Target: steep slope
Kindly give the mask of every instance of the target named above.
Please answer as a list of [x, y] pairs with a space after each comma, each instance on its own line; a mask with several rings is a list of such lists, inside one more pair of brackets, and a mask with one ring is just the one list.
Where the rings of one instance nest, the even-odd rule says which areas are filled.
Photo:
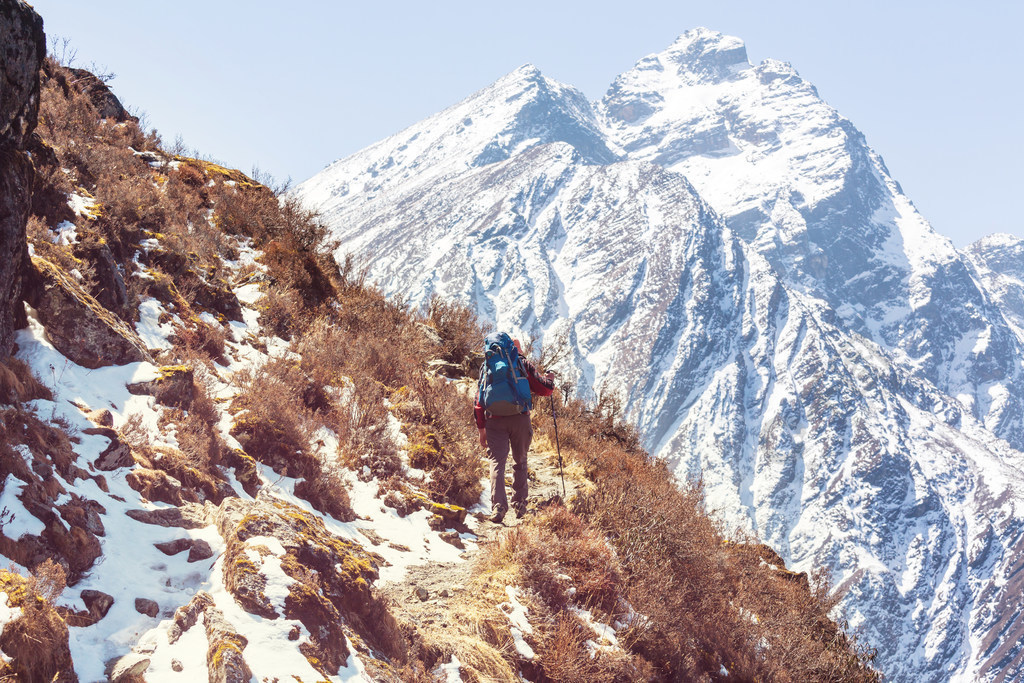
[[[8, 304], [24, 314], [14, 356], [0, 355], [0, 552], [10, 563], [0, 573], [0, 679], [60, 681], [353, 681], [692, 680], [805, 678], [876, 682], [870, 653], [827, 617], [834, 603], [764, 545], [729, 542], [703, 509], [700, 488], [677, 487], [663, 463], [648, 459], [631, 428], [577, 399], [552, 397], [564, 421], [560, 448], [552, 415], [535, 413], [529, 513], [511, 529], [479, 525], [488, 504], [476, 431], [469, 421], [476, 347], [483, 333], [470, 310], [449, 303], [424, 316], [366, 284], [350, 262], [340, 272], [327, 252], [328, 236], [316, 217], [236, 170], [164, 152], [157, 136], [120, 114], [97, 79], [47, 60], [43, 72], [37, 200], [27, 224], [26, 300]], [[679, 220], [698, 219], [704, 210], [685, 184], [646, 163], [611, 166], [609, 190], [624, 182], [654, 200], [659, 186], [683, 207]], [[562, 157], [568, 183], [580, 159], [565, 142], [540, 147], [537, 162], [554, 168]], [[609, 518], [599, 501], [610, 496], [640, 515]], [[570, 501], [559, 498], [564, 453]]]
[[[900, 679], [946, 680], [950, 673], [975, 675], [989, 664], [973, 644], [990, 636], [990, 601], [1011, 599], [1000, 589], [1022, 552], [1020, 455], [992, 437], [955, 403], [901, 369], [871, 342], [836, 328], [825, 304], [785, 288], [765, 261], [733, 238], [682, 176], [641, 161], [587, 166], [570, 146], [560, 143], [532, 148], [512, 158], [399, 197], [403, 212], [384, 211], [338, 235], [378, 257], [371, 273], [393, 289], [422, 302], [434, 292], [472, 302], [503, 327], [546, 331], [545, 340], [561, 339], [581, 375], [575, 378], [582, 386], [618, 390], [655, 452], [670, 459], [679, 471], [704, 478], [710, 504], [745, 526], [799, 567], [830, 564], [849, 592], [845, 605], [853, 626], [864, 626], [886, 672]], [[1013, 650], [1024, 625], [1014, 619], [995, 640]], [[936, 588], [947, 600], [933, 600]]]
[[1007, 234], [995, 234], [976, 241], [963, 250], [964, 255], [973, 266], [978, 280], [983, 283], [991, 301], [998, 306], [1003, 315], [1021, 337], [1024, 338], [1024, 240]]
[[1021, 362], [1024, 346], [991, 305], [967, 263], [948, 240], [932, 231], [857, 129], [818, 96], [817, 91], [788, 64], [769, 59], [752, 67], [741, 40], [705, 29], [687, 32], [665, 51], [640, 60], [634, 68], [618, 77], [596, 109], [611, 141], [633, 159], [647, 159], [684, 174], [734, 231], [764, 255], [790, 286], [829, 302], [845, 326], [878, 342], [944, 392], [959, 399], [995, 433], [1019, 448], [1024, 446], [1024, 369]]
[[[847, 590], [846, 612], [880, 649], [882, 670], [897, 680], [995, 679], [1020, 673], [1022, 623], [1008, 606], [1022, 550], [1021, 457], [989, 432], [1018, 443], [1020, 341], [965, 260], [920, 217], [853, 126], [827, 106], [790, 66], [770, 61], [752, 68], [740, 41], [699, 29], [618, 79], [597, 109], [607, 144], [623, 161], [595, 158], [592, 139], [536, 135], [552, 117], [532, 108], [526, 117], [503, 88], [524, 88], [518, 71], [451, 109], [476, 121], [472, 106], [519, 127], [515, 152], [482, 165], [477, 145], [447, 145], [423, 177], [406, 166], [384, 175], [387, 194], [338, 183], [384, 165], [401, 142], [452, 118], [446, 112], [332, 166], [298, 188], [299, 197], [324, 210], [344, 253], [374, 253], [369, 273], [388, 291], [423, 305], [436, 293], [470, 303], [496, 324], [534, 335], [564, 355], [579, 391], [620, 395], [651, 449], [684, 474], [703, 477], [711, 505], [763, 538], [799, 568], [828, 564]], [[574, 92], [566, 88], [545, 104], [557, 113], [578, 107]]]
[[614, 159], [601, 134], [589, 103], [581, 92], [545, 77], [533, 65], [524, 65], [466, 100], [366, 149], [327, 167], [324, 171], [299, 186], [296, 191], [318, 205], [320, 211], [333, 222], [339, 225], [352, 218], [351, 213], [368, 204], [391, 201], [392, 193], [416, 187], [428, 187], [436, 180], [507, 158], [519, 151], [537, 144], [558, 141], [570, 142], [589, 163], [605, 163]]

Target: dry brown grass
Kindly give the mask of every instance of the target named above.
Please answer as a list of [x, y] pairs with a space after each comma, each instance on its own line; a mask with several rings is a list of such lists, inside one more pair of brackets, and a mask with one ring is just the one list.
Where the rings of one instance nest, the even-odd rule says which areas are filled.
[[[705, 680], [725, 667], [736, 680], [795, 681], [877, 681], [877, 673], [869, 668], [873, 654], [827, 619], [829, 610], [837, 603], [824, 586], [809, 591], [806, 579], [787, 571], [771, 571], [762, 564], [760, 554], [768, 550], [754, 542], [735, 542], [706, 514], [701, 484], [678, 482], [663, 462], [650, 460], [639, 447], [635, 431], [621, 421], [618, 406], [612, 401], [592, 409], [573, 399], [559, 408], [559, 431], [563, 454], [580, 463], [595, 485], [573, 502], [572, 510], [612, 545], [621, 575], [620, 592], [643, 618], [635, 621], [622, 638], [669, 680]], [[550, 414], [538, 415], [539, 430], [554, 440]]]
[[52, 400], [52, 393], [34, 374], [30, 367], [22, 361], [14, 357], [8, 357], [0, 362], [0, 404], [15, 404], [36, 399]]
[[468, 376], [473, 368], [473, 355], [478, 355], [483, 339], [490, 330], [490, 326], [484, 324], [474, 311], [461, 303], [444, 299], [434, 294], [428, 305], [427, 322], [437, 333], [441, 341], [438, 357], [443, 360], [462, 370], [462, 376]]
[[[21, 615], [5, 625], [0, 636], [0, 646], [6, 656], [0, 664], [0, 680], [43, 681], [67, 682], [76, 680], [68, 644], [68, 627], [50, 602], [62, 580], [60, 566], [49, 560], [40, 565], [41, 574], [27, 580], [11, 571], [0, 570], [0, 590], [5, 594], [8, 606], [21, 609]], [[37, 594], [36, 588], [44, 589], [45, 595]]]

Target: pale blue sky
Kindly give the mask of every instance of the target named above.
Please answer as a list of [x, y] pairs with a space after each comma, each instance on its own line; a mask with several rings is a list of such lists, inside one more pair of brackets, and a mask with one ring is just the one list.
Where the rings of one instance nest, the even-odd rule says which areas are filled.
[[188, 146], [246, 172], [256, 166], [280, 179], [304, 180], [330, 163], [454, 103], [524, 63], [531, 62], [549, 76], [582, 89], [592, 100], [600, 97], [615, 76], [644, 55], [664, 49], [683, 31], [701, 25], [743, 38], [753, 63], [770, 56], [791, 62], [829, 102], [858, 126], [932, 225], [960, 246], [995, 231], [1024, 235], [1018, 199], [1024, 192], [1022, 109], [1022, 56], [1018, 46], [1024, 18], [1024, 2], [829, 1], [753, 2], [747, 0], [579, 2], [324, 2], [93, 0], [37, 0], [31, 3], [43, 16], [48, 33], [70, 38], [82, 67], [94, 62], [118, 74], [111, 86], [127, 105], [143, 110], [168, 143], [180, 134]]

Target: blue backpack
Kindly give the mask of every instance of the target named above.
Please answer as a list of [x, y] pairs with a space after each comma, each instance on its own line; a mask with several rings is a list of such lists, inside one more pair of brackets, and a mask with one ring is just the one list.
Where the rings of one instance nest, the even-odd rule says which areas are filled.
[[485, 360], [481, 368], [478, 402], [488, 415], [497, 416], [516, 415], [532, 409], [530, 385], [522, 360], [511, 338], [505, 332], [491, 333], [485, 338], [484, 345]]

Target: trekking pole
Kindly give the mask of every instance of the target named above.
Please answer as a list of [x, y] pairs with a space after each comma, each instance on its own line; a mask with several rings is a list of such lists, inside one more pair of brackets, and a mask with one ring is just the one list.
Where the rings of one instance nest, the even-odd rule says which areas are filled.
[[565, 503], [566, 497], [566, 489], [564, 480], [563, 461], [560, 451], [557, 424], [557, 418], [553, 398], [553, 394], [550, 397], [556, 443], [556, 448], [558, 456], [558, 461], [563, 491], [563, 504]]

